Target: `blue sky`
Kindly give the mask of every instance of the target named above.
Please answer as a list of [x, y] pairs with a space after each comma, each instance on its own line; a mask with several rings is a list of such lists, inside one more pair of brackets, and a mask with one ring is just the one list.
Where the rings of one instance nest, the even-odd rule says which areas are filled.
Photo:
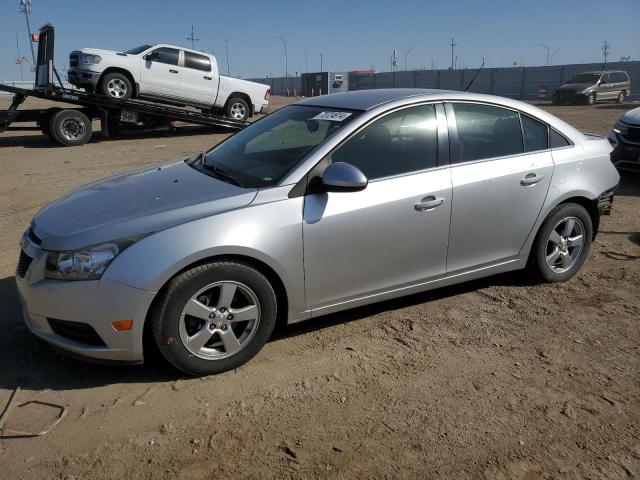
[[[392, 2], [351, 0], [315, 2], [295, 1], [248, 1], [146, 0], [111, 2], [88, 0], [33, 0], [31, 22], [34, 29], [49, 21], [56, 26], [56, 57], [58, 66], [67, 65], [69, 51], [76, 48], [89, 47], [124, 50], [140, 44], [160, 42], [188, 46], [187, 36], [193, 23], [198, 38], [197, 48], [209, 52], [215, 51], [220, 63], [224, 65], [225, 38], [229, 43], [231, 74], [244, 77], [280, 76], [284, 74], [283, 43], [276, 37], [281, 36], [287, 40], [289, 73], [305, 70], [304, 46], [306, 45], [309, 71], [318, 71], [322, 52], [325, 69], [337, 71], [374, 68], [380, 71], [389, 71], [389, 60], [395, 47], [399, 53], [399, 69], [404, 68], [404, 51], [414, 46], [407, 58], [408, 67], [430, 67], [432, 59], [436, 68], [447, 68], [450, 63], [450, 38], [455, 37], [458, 66], [477, 67], [484, 55], [488, 67], [511, 66], [514, 61], [523, 61], [525, 65], [545, 65], [546, 53], [539, 43], [547, 44], [553, 51], [560, 49], [552, 63], [583, 63], [601, 60], [601, 44], [606, 39], [611, 46], [609, 59], [616, 60], [625, 55], [640, 61], [640, 0], [565, 0], [508, 1], [488, 0], [439, 2], [396, 0]], [[19, 79], [20, 71], [16, 63], [16, 32], [19, 36], [21, 55], [30, 58], [24, 17], [18, 13], [18, 0], [0, 0], [0, 79]]]

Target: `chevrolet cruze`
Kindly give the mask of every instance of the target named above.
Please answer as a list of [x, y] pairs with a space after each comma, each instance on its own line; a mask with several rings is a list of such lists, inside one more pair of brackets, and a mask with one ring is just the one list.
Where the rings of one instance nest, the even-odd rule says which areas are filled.
[[152, 168], [119, 175], [77, 189], [40, 210], [23, 236], [16, 278], [26, 324], [32, 332], [58, 348], [96, 360], [136, 363], [143, 361], [143, 337], [152, 338], [169, 363], [189, 374], [212, 374], [235, 368], [252, 358], [268, 340], [277, 322], [295, 323], [353, 307], [521, 268], [544, 282], [568, 281], [583, 265], [603, 214], [609, 213], [619, 176], [609, 158], [611, 147], [606, 138], [582, 133], [557, 118], [529, 104], [498, 97], [458, 92], [392, 89], [349, 92], [306, 99], [267, 116], [206, 152]]

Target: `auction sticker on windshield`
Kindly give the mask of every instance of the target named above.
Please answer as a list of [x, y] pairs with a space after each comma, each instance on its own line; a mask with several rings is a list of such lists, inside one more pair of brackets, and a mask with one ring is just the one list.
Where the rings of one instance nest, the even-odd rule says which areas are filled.
[[349, 117], [353, 113], [349, 112], [337, 112], [323, 111], [311, 119], [314, 120], [323, 120], [340, 122], [344, 120]]

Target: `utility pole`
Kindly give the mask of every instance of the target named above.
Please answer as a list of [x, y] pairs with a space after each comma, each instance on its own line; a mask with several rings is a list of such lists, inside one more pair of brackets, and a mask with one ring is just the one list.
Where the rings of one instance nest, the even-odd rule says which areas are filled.
[[32, 40], [29, 20], [29, 16], [31, 12], [32, 8], [32, 0], [20, 0], [19, 5], [19, 9], [20, 13], [24, 13], [26, 21], [28, 32], [28, 39], [31, 51], [33, 65], [37, 64], [36, 63], [35, 54]]
[[602, 49], [602, 53], [604, 57], [604, 65], [606, 65], [607, 61], [607, 56], [608, 58], [610, 48], [610, 44], [605, 40], [603, 43]]
[[199, 38], [195, 37], [194, 28], [194, 27], [192, 24], [191, 32], [189, 36], [188, 35], [187, 40], [191, 41], [192, 45], [192, 49], [195, 50], [195, 42], [199, 41]]
[[431, 70], [434, 70], [434, 60], [432, 59], [430, 59]]
[[226, 58], [227, 72], [227, 76], [230, 76], [229, 56], [228, 45], [228, 40], [226, 39], [223, 41], [225, 42]]
[[320, 53], [320, 72], [323, 72], [323, 53]]
[[407, 71], [407, 57], [410, 52], [414, 49], [414, 46], [411, 46], [410, 48], [405, 51], [404, 58], [404, 70]]
[[452, 36], [450, 45], [451, 49], [451, 68], [453, 71], [454, 67], [454, 47], [458, 44], [454, 43], [454, 36], [453, 38]]
[[308, 63], [307, 48], [308, 47], [304, 46], [305, 64], [305, 73], [308, 73]]
[[285, 77], [288, 77], [288, 64], [287, 45], [286, 41], [282, 36], [278, 36], [278, 38], [282, 41], [284, 46], [285, 64]]

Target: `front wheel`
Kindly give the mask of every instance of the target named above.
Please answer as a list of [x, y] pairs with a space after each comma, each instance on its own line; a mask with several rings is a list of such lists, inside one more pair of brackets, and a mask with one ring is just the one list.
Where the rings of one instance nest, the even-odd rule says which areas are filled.
[[621, 91], [618, 96], [616, 100], [616, 103], [621, 104], [625, 101], [626, 96], [626, 92], [622, 91]]
[[226, 111], [226, 115], [230, 118], [241, 121], [245, 121], [249, 118], [250, 114], [250, 108], [248, 103], [244, 99], [235, 97], [230, 99], [227, 105]]
[[592, 92], [592, 93], [589, 94], [587, 98], [587, 104], [590, 105], [594, 105], [596, 102], [596, 94]]
[[541, 226], [531, 250], [529, 261], [529, 269], [535, 276], [544, 281], [552, 283], [567, 281], [578, 272], [588, 255], [592, 239], [593, 229], [591, 218], [588, 212], [583, 206], [573, 203], [568, 203], [560, 205], [553, 209]]
[[125, 100], [131, 98], [133, 93], [133, 87], [131, 81], [125, 74], [115, 72], [117, 73], [111, 73], [104, 75], [101, 84], [101, 92], [107, 97], [118, 100]]
[[276, 294], [267, 278], [250, 266], [240, 262], [214, 262], [195, 267], [179, 275], [172, 280], [154, 312], [152, 328], [156, 342], [163, 356], [175, 367], [191, 375], [204, 375], [215, 374], [237, 368], [255, 356], [268, 340], [275, 326], [277, 311]]

